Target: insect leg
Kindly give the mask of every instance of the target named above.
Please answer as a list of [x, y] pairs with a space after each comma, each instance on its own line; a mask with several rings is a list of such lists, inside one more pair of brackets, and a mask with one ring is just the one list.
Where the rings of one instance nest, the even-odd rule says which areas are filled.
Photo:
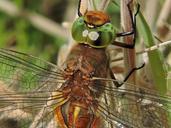
[[[117, 88], [123, 85], [124, 83], [125, 82], [126, 82], [133, 72], [142, 68], [146, 65], [145, 64], [144, 62], [141, 66], [133, 68], [130, 70], [124, 79], [122, 83], [121, 81], [120, 83], [117, 81], [113, 81], [114, 84]], [[115, 76], [112, 70], [111, 69], [110, 67], [110, 75], [112, 79], [116, 80]]]
[[140, 6], [141, 5], [137, 4], [137, 10], [135, 14], [134, 15], [133, 17], [132, 14], [131, 9], [129, 5], [130, 5], [132, 1], [130, 1], [127, 5], [129, 13], [131, 18], [131, 22], [133, 30], [128, 32], [117, 33], [117, 37], [126, 36], [128, 36], [134, 34], [136, 31], [136, 17], [139, 12]]
[[81, 0], [79, 0], [78, 5], [78, 16], [81, 17], [82, 15], [81, 10], [80, 12], [81, 4]]
[[116, 41], [115, 41], [111, 44], [118, 46], [126, 48], [133, 49], [135, 45], [136, 33], [136, 17], [139, 11], [140, 7], [139, 3], [137, 6], [137, 10], [135, 14], [133, 15], [135, 16], [132, 16], [131, 9], [129, 5], [130, 3], [127, 4], [128, 9], [131, 19], [132, 26], [133, 30], [129, 32], [125, 32], [119, 33], [116, 34], [117, 37], [125, 36], [134, 35], [133, 39], [133, 43], [131, 44], [126, 44], [122, 42]]
[[77, 12], [79, 17], [83, 16], [87, 11], [88, 9], [88, 1], [86, 0], [79, 0], [78, 7], [77, 11], [78, 10], [78, 12]]

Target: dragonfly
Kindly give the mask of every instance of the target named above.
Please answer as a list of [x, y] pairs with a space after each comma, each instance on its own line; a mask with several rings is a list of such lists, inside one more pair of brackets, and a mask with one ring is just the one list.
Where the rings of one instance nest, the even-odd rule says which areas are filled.
[[[144, 65], [132, 69], [128, 74], [123, 81], [116, 80], [109, 66], [109, 58], [106, 53], [106, 46], [114, 41], [114, 44], [122, 47], [133, 48], [135, 44], [135, 42], [131, 45], [124, 44], [113, 40], [114, 36], [118, 36], [134, 34], [135, 31], [122, 33], [115, 33], [114, 28], [105, 13], [96, 11], [88, 11], [84, 14], [80, 13], [80, 5], [77, 12], [79, 16], [73, 24], [72, 31], [73, 38], [76, 42], [80, 42], [72, 48], [64, 64], [60, 67], [47, 61], [41, 59], [27, 54], [12, 50], [4, 49], [0, 49], [0, 82], [1, 86], [0, 93], [0, 122], [2, 126], [25, 128], [53, 127], [68, 128], [119, 128], [169, 128], [171, 125], [168, 118], [169, 110], [169, 106], [171, 103], [171, 97], [164, 95], [164, 96], [154, 91], [127, 83], [126, 81], [133, 72], [143, 67]], [[125, 82], [131, 88], [127, 89], [122, 86]], [[132, 24], [135, 29], [135, 21], [134, 19]], [[129, 15], [135, 19], [137, 13], [133, 17], [131, 13]], [[136, 89], [131, 89], [133, 86]], [[130, 108], [134, 110], [133, 112]]]

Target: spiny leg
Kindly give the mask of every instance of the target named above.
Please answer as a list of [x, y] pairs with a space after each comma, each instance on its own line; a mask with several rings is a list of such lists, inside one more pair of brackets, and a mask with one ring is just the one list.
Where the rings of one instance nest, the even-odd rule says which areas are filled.
[[136, 17], [139, 11], [140, 7], [139, 3], [138, 5], [137, 3], [137, 10], [135, 14], [134, 15], [133, 17], [132, 14], [131, 9], [129, 5], [130, 5], [132, 1], [130, 1], [127, 5], [130, 17], [131, 17], [131, 22], [133, 30], [128, 32], [117, 33], [117, 37], [126, 36], [128, 36], [134, 34], [136, 31]]
[[[125, 82], [126, 82], [133, 72], [142, 68], [146, 65], [145, 64], [144, 62], [141, 66], [133, 68], [130, 70], [122, 82], [120, 83], [117, 81], [113, 81], [114, 84], [117, 88], [122, 86], [124, 83]], [[110, 69], [110, 75], [112, 79], [116, 80], [115, 76], [111, 68]]]
[[127, 44], [122, 42], [116, 41], [115, 41], [111, 44], [125, 48], [133, 49], [135, 45], [135, 40], [136, 42], [135, 38], [136, 40], [136, 17], [139, 11], [140, 7], [139, 3], [137, 6], [137, 10], [135, 14], [134, 15], [133, 17], [132, 14], [130, 6], [129, 6], [131, 2], [130, 1], [127, 5], [129, 13], [131, 18], [132, 28], [133, 30], [128, 32], [124, 32], [116, 34], [117, 37], [125, 36], [134, 35], [133, 39], [133, 43], [131, 44]]
[[77, 11], [78, 10], [78, 12], [77, 12], [79, 17], [83, 16], [87, 11], [88, 7], [87, 3], [88, 5], [88, 1], [83, 0], [79, 0], [78, 7]]
[[78, 16], [81, 17], [82, 15], [81, 10], [80, 12], [81, 4], [81, 0], [79, 0], [78, 7]]
[[[126, 36], [133, 35], [133, 43], [131, 44], [127, 44], [122, 42], [116, 41], [115, 41], [111, 44], [125, 48], [133, 49], [135, 45], [136, 33], [136, 17], [139, 11], [140, 7], [139, 3], [137, 6], [137, 10], [135, 14], [134, 15], [133, 17], [132, 14], [130, 6], [130, 3], [133, 1], [130, 1], [127, 5], [128, 9], [131, 19], [132, 27], [132, 31], [128, 32], [119, 33], [118, 32], [117, 37]], [[124, 83], [125, 82], [126, 82], [133, 72], [140, 69], [144, 67], [145, 63], [143, 63], [140, 67], [136, 67], [131, 69], [126, 76], [123, 81], [124, 82], [119, 83], [118, 81], [113, 81], [113, 82], [117, 88], [118, 87], [119, 87], [123, 85]], [[110, 74], [112, 79], [116, 80], [116, 79], [111, 69], [110, 70]]]

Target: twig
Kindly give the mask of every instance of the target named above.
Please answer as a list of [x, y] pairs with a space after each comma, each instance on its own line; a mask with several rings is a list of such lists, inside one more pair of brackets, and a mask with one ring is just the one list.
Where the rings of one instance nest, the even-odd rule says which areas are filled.
[[[130, 13], [128, 9], [128, 2], [129, 4], [131, 0], [121, 0], [121, 24], [124, 31], [125, 32], [133, 31], [131, 30], [133, 29]], [[133, 49], [124, 49], [124, 59], [125, 67], [127, 68], [126, 71], [128, 72], [133, 68], [135, 67], [135, 50]], [[124, 38], [124, 42], [128, 44], [132, 43], [133, 41], [134, 36], [125, 36]], [[132, 74], [130, 78], [129, 77], [129, 82], [136, 84], [135, 83], [135, 74]], [[130, 7], [131, 9], [131, 5], [129, 5]], [[132, 1], [131, 3], [133, 3], [133, 0]]]
[[[140, 51], [136, 52], [136, 54], [140, 54], [145, 53], [150, 51], [155, 50], [163, 46], [170, 45], [171, 44], [171, 40], [158, 44], [156, 44], [156, 45], [145, 49]], [[112, 59], [112, 62], [123, 60], [125, 58], [122, 56], [117, 58], [116, 57], [113, 61]]]
[[169, 32], [169, 28], [168, 28], [166, 23], [168, 18], [170, 17], [171, 11], [171, 0], [166, 0], [161, 10], [161, 12], [157, 21], [157, 26], [158, 32], [161, 37], [166, 37]]
[[149, 26], [152, 28], [155, 22], [156, 17], [159, 4], [158, 0], [150, 0], [146, 2], [145, 13], [144, 11], [145, 15], [145, 16]]
[[60, 25], [53, 21], [41, 15], [36, 13], [32, 13], [28, 11], [24, 10], [22, 10], [18, 9], [16, 5], [11, 2], [7, 0], [0, 0], [0, 10], [11, 16], [16, 17], [20, 16], [21, 17], [25, 18], [34, 26], [38, 29], [44, 32], [45, 33], [49, 34], [56, 37], [57, 36], [59, 36], [63, 38], [67, 39], [68, 35], [69, 37], [69, 32], [64, 28], [60, 26]]
[[102, 0], [100, 5], [99, 6], [98, 10], [105, 10], [107, 7], [110, 1], [111, 0]]
[[47, 18], [45, 18], [45, 17], [35, 13], [27, 13], [29, 14], [25, 17], [30, 21], [30, 23], [33, 25], [38, 29], [46, 33], [56, 37], [57, 36], [59, 36], [63, 38], [67, 39], [69, 35], [69, 32], [64, 28], [59, 25], [55, 22]]

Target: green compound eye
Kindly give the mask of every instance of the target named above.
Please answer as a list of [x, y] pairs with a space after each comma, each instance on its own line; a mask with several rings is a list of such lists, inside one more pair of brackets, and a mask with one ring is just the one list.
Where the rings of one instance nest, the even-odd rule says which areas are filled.
[[72, 27], [72, 36], [74, 40], [80, 43], [84, 43], [82, 42], [86, 41], [86, 35], [84, 38], [83, 33], [87, 28], [86, 23], [85, 25], [83, 17], [80, 17], [77, 19], [76, 20], [73, 24]]
[[[103, 25], [94, 29], [94, 32], [98, 33], [98, 38], [95, 40], [93, 40], [89, 39], [88, 42], [92, 47], [98, 48], [102, 48], [108, 46], [114, 39], [116, 34], [116, 30], [111, 23], [107, 23]], [[90, 38], [90, 34], [93, 32], [90, 32], [89, 35]]]
[[72, 35], [73, 39], [79, 43], [84, 43], [88, 44], [93, 47], [96, 48], [102, 48], [107, 46], [112, 42], [115, 37], [116, 33], [116, 30], [111, 23], [107, 23], [101, 26], [96, 27], [92, 28], [90, 28], [85, 24], [84, 19], [83, 17], [79, 17], [73, 24], [72, 29]]

